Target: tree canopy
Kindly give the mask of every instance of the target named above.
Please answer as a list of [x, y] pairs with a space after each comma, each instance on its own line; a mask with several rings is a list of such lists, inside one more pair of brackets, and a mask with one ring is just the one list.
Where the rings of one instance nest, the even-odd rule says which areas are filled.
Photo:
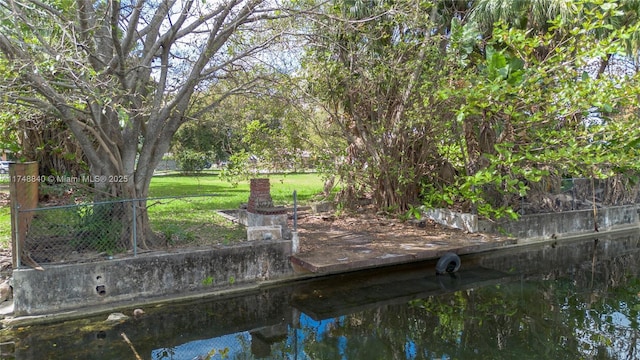
[[469, 2], [431, 2], [377, 1], [371, 6], [349, 1], [335, 1], [318, 16], [305, 61], [311, 90], [325, 106], [328, 119], [339, 126], [348, 143], [335, 169], [345, 183], [345, 196], [352, 198], [371, 194], [379, 208], [403, 211], [422, 202], [430, 206], [459, 205], [492, 217], [512, 214], [518, 198], [533, 194], [542, 183], [566, 176], [581, 176], [618, 179], [617, 198], [624, 197], [625, 190], [637, 177], [637, 70], [628, 68], [602, 76], [619, 58], [634, 61], [638, 26], [634, 4], [599, 1], [547, 1], [517, 2], [480, 0]]
[[456, 1], [357, 0], [269, 2], [260, 0], [111, 2], [0, 0], [0, 65], [2, 102], [43, 112], [51, 125], [56, 118], [79, 146], [92, 176], [123, 174], [127, 183], [95, 183], [101, 193], [124, 198], [146, 198], [152, 174], [180, 127], [184, 127], [174, 146], [191, 141], [199, 147], [214, 139], [228, 152], [253, 152], [276, 163], [289, 162], [298, 151], [313, 150], [322, 161], [322, 168], [342, 182], [342, 201], [353, 205], [359, 197], [370, 196], [378, 208], [400, 213], [422, 203], [433, 206], [458, 204], [489, 216], [513, 214], [514, 200], [534, 194], [542, 184], [568, 175], [617, 179], [619, 193], [636, 181], [638, 140], [637, 118], [638, 1], [512, 1], [490, 0]]

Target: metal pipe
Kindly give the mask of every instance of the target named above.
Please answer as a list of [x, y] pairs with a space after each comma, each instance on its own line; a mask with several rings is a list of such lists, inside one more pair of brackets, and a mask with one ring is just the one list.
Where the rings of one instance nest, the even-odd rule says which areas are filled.
[[293, 224], [294, 232], [297, 231], [297, 192], [295, 189], [293, 192]]
[[132, 213], [133, 217], [132, 232], [133, 230], [133, 251], [134, 257], [137, 256], [137, 223], [136, 206], [137, 208], [136, 202], [132, 202], [133, 209]]

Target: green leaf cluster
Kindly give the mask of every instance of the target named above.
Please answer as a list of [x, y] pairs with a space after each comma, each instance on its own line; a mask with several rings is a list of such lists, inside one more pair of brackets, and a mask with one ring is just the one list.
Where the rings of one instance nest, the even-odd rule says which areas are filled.
[[[455, 118], [448, 121], [451, 130], [437, 136], [442, 154], [458, 170], [456, 178], [447, 183], [425, 179], [423, 186], [423, 198], [426, 206], [467, 206], [488, 217], [517, 216], [514, 207], [522, 198], [539, 194], [543, 183], [566, 177], [587, 177], [605, 179], [636, 178], [639, 171], [637, 145], [639, 135], [637, 108], [639, 99], [638, 72], [613, 68], [612, 63], [628, 61], [627, 48], [623, 39], [632, 39], [638, 31], [637, 23], [621, 23], [619, 17], [632, 15], [619, 4], [611, 2], [582, 1], [573, 3], [570, 16], [549, 19], [549, 26], [544, 32], [497, 22], [491, 30], [491, 37], [479, 47], [484, 56], [476, 63], [468, 63], [464, 72], [452, 73], [451, 87], [438, 89], [438, 96], [455, 107]], [[606, 75], [602, 70], [610, 67], [612, 72]], [[615, 204], [618, 199], [606, 199]]]
[[517, 205], [525, 198], [534, 199], [563, 177], [637, 178], [637, 150], [640, 133], [636, 111], [640, 93], [637, 71], [628, 69], [620, 71], [620, 64], [637, 57], [638, 21], [634, 5], [602, 0], [564, 2], [548, 1], [546, 11], [534, 2], [501, 2], [499, 7], [488, 6], [493, 1], [473, 1], [455, 10], [445, 4], [396, 2], [374, 2], [367, 7], [359, 2], [337, 1], [319, 9], [330, 15], [312, 23], [319, 28], [302, 61], [309, 92], [320, 102], [329, 123], [338, 127], [347, 145], [334, 153], [333, 171], [344, 184], [342, 195], [350, 199], [370, 195], [380, 209], [395, 209], [406, 215], [421, 202], [428, 206], [447, 206], [473, 210], [488, 217], [517, 216]]

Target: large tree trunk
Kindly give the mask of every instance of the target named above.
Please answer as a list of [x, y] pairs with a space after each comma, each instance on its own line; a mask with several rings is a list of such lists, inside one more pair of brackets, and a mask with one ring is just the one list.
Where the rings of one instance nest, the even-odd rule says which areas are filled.
[[[147, 249], [160, 246], [159, 239], [152, 230], [147, 209], [147, 199], [149, 195], [149, 189], [153, 174], [156, 167], [169, 147], [170, 141], [175, 131], [165, 131], [163, 135], [155, 136], [156, 141], [146, 141], [139, 153], [135, 142], [130, 140], [121, 142], [121, 146], [114, 147], [114, 152], [102, 155], [97, 163], [91, 163], [92, 178], [103, 180], [94, 184], [98, 192], [98, 200], [106, 197], [132, 201], [125, 202], [123, 214], [125, 223], [130, 225], [129, 233], [135, 233], [135, 237], [129, 236], [129, 248], [134, 247], [134, 238], [136, 246]], [[134, 227], [132, 223], [134, 218], [137, 220]]]
[[[69, 3], [45, 3], [29, 0], [10, 0], [0, 5], [0, 16], [16, 20], [4, 27], [0, 36], [0, 53], [5, 63], [15, 67], [6, 73], [13, 76], [9, 85], [0, 84], [8, 93], [3, 95], [16, 104], [28, 103], [54, 115], [66, 124], [84, 153], [96, 191], [96, 200], [114, 199], [144, 199], [148, 197], [150, 181], [155, 168], [168, 148], [172, 137], [183, 123], [213, 109], [226, 97], [246, 89], [255, 79], [245, 80], [245, 59], [268, 46], [279, 34], [279, 29], [270, 34], [269, 27], [261, 27], [259, 32], [246, 24], [266, 24], [269, 20], [285, 17], [262, 0], [234, 0], [222, 2], [202, 3], [193, 0], [154, 2], [142, 0], [121, 4], [118, 0], [97, 3], [86, 0]], [[234, 83], [234, 88], [221, 90], [219, 97], [199, 106], [197, 113], [188, 113], [195, 91], [219, 82], [220, 75], [232, 79], [236, 73], [241, 73]], [[145, 201], [140, 200], [136, 208], [136, 232], [139, 246], [148, 247], [157, 246], [150, 228]], [[133, 217], [133, 209], [126, 205], [123, 217]], [[242, 41], [230, 43], [230, 39], [242, 31]]]

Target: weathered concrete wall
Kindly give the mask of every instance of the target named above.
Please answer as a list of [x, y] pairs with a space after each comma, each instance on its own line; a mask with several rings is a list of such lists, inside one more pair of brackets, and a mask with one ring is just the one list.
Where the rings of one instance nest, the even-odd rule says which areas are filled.
[[206, 292], [254, 282], [283, 278], [293, 274], [289, 259], [291, 252], [291, 241], [255, 241], [237, 246], [180, 253], [167, 253], [147, 254], [133, 258], [119, 259], [91, 263], [47, 266], [44, 271], [29, 269], [18, 269], [13, 271], [14, 303], [14, 314], [18, 316], [44, 314], [97, 305], [194, 292]]
[[[586, 233], [595, 231], [594, 215], [593, 210], [578, 210], [564, 212], [526, 215], [515, 221], [506, 220], [493, 223], [485, 220], [478, 221], [478, 232], [498, 233], [526, 240], [547, 239], [570, 234]], [[597, 209], [596, 218], [599, 231], [608, 230], [618, 227], [637, 225], [639, 221], [637, 205], [629, 205]]]
[[282, 229], [280, 225], [274, 225], [272, 226], [251, 226], [247, 227], [247, 241], [270, 240], [283, 240]]
[[478, 232], [478, 216], [475, 214], [455, 212], [447, 209], [429, 209], [424, 212], [425, 216], [441, 224], [457, 229], [463, 230], [472, 233]]
[[248, 227], [261, 226], [280, 226], [283, 239], [290, 240], [291, 238], [291, 231], [288, 227], [288, 214], [258, 214], [249, 212], [244, 209], [239, 209], [237, 215], [238, 213], [238, 222]]

